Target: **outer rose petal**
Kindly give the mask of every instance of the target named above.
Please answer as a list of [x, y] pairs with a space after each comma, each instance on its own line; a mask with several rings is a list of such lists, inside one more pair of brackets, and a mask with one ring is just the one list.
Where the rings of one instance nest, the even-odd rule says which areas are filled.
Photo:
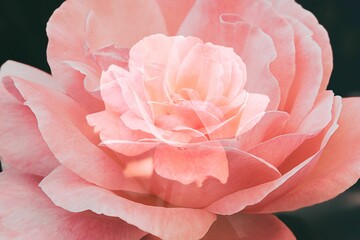
[[262, 214], [256, 215], [257, 214], [251, 215], [239, 213], [234, 215], [228, 216], [218, 216], [217, 220], [211, 227], [209, 231], [202, 240], [214, 240], [223, 239], [234, 240], [238, 239], [245, 240], [249, 240], [253, 239], [260, 240], [266, 239], [267, 240], [295, 240], [295, 237], [291, 231], [279, 219], [272, 215], [266, 215]]
[[87, 114], [85, 110], [69, 97], [57, 91], [52, 90], [43, 86], [15, 78], [14, 82], [16, 87], [19, 91], [26, 101], [26, 105], [30, 107], [37, 119], [39, 129], [46, 143], [59, 162], [89, 181], [106, 188], [123, 190], [128, 187], [138, 189], [138, 184], [124, 177], [122, 173], [122, 167], [118, 164], [104, 152], [96, 146], [99, 140], [93, 135], [93, 131], [87, 124], [85, 118]]
[[57, 88], [49, 75], [33, 68], [16, 62], [8, 61], [1, 67], [0, 80], [0, 131], [0, 154], [4, 161], [11, 166], [23, 171], [44, 176], [49, 173], [59, 164], [44, 141], [38, 129], [36, 118], [28, 107], [23, 105], [24, 100], [15, 87], [13, 82], [13, 78], [21, 78], [44, 85], [50, 88]]
[[168, 208], [145, 205], [123, 198], [108, 190], [98, 187], [87, 182], [63, 167], [58, 167], [40, 183], [42, 189], [55, 204], [71, 212], [81, 212], [86, 210], [90, 210], [96, 213], [111, 216], [118, 217], [131, 224], [147, 232], [164, 239], [198, 239], [205, 235], [211, 225], [215, 221], [216, 216], [204, 210], [198, 209], [176, 208]]
[[332, 51], [328, 34], [324, 27], [319, 24], [315, 16], [310, 12], [304, 9], [297, 3], [293, 0], [288, 1], [278, 0], [270, 0], [277, 11], [278, 11], [282, 14], [291, 16], [299, 20], [314, 33], [312, 37], [317, 43], [321, 48], [322, 52], [323, 72], [323, 77], [321, 85], [319, 90], [325, 90], [328, 84], [330, 76], [333, 66], [333, 62]]
[[311, 174], [295, 188], [287, 194], [263, 207], [260, 211], [265, 212], [286, 211], [295, 210], [301, 207], [307, 206], [326, 201], [338, 195], [354, 184], [360, 178], [360, 150], [359, 146], [360, 132], [360, 117], [358, 113], [360, 112], [360, 98], [345, 98], [343, 101], [343, 107], [338, 124], [339, 128], [334, 133], [325, 147], [323, 152], [315, 168]]
[[41, 179], [36, 176], [22, 173], [12, 169], [8, 169], [4, 172], [0, 173], [0, 188], [3, 194], [0, 199], [0, 239], [36, 239], [40, 240], [57, 239], [75, 240], [82, 239], [92, 240], [103, 239], [115, 240], [118, 239], [138, 239], [146, 234], [137, 228], [117, 218], [103, 216], [95, 214], [89, 211], [78, 213], [72, 213], [54, 205], [41, 190], [38, 185]]
[[334, 100], [332, 112], [333, 116], [332, 120], [324, 130], [315, 137], [302, 144], [296, 151], [298, 155], [291, 154], [289, 158], [287, 158], [285, 162], [287, 165], [285, 171], [282, 166], [284, 163], [279, 167], [280, 171], [285, 174], [275, 180], [230, 194], [210, 205], [207, 209], [214, 213], [226, 215], [233, 214], [242, 210], [246, 207], [245, 211], [258, 213], [262, 211], [262, 207], [284, 196], [307, 178], [316, 165], [322, 153], [324, 145], [328, 142], [329, 138], [336, 128], [340, 109], [341, 109], [341, 102], [339, 98]]
[[100, 102], [89, 95], [84, 89], [84, 76], [63, 61], [77, 62], [88, 66], [90, 70], [99, 76], [95, 77], [88, 76], [85, 85], [89, 91], [95, 90], [99, 83], [101, 69], [93, 58], [92, 51], [110, 44], [115, 44], [121, 48], [128, 48], [145, 36], [156, 33], [166, 33], [166, 27], [160, 10], [156, 2], [152, 0], [138, 1], [126, 0], [122, 1], [110, 0], [99, 1], [73, 0], [63, 2], [60, 8], [56, 10], [50, 19], [47, 25], [47, 31], [49, 39], [49, 43], [47, 51], [48, 57], [48, 61], [55, 79], [65, 87], [67, 93], [88, 109], [93, 110], [97, 110], [101, 106]]
[[291, 119], [289, 120], [287, 128], [289, 132], [294, 131], [312, 108], [319, 91], [323, 75], [323, 69], [321, 55], [321, 49], [312, 38], [312, 32], [304, 25], [299, 21], [290, 17], [288, 20], [294, 28], [295, 36], [296, 58], [296, 72], [294, 80], [291, 86], [285, 107], [285, 110], [290, 113]]

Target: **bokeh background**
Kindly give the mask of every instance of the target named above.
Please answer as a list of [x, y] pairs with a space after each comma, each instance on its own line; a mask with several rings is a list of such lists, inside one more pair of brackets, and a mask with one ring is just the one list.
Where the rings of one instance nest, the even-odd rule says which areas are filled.
[[[320, 22], [329, 32], [334, 54], [334, 68], [330, 83], [328, 88], [333, 90], [336, 94], [344, 97], [351, 96], [360, 96], [360, 79], [359, 75], [360, 67], [360, 16], [359, 9], [360, 5], [357, 0], [297, 0], [303, 7], [313, 12]], [[14, 60], [31, 65], [49, 72], [49, 68], [46, 61], [46, 51], [47, 39], [45, 29], [47, 20], [55, 9], [64, 1], [61, 0], [0, 0], [0, 65], [9, 59]], [[333, 200], [317, 205], [293, 212], [277, 214], [291, 229], [299, 240], [356, 240], [360, 239], [360, 185], [359, 183]]]

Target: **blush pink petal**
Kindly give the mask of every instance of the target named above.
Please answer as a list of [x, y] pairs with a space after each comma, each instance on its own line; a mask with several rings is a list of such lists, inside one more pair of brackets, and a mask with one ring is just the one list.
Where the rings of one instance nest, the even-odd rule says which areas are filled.
[[211, 139], [228, 138], [233, 138], [239, 136], [243, 133], [252, 128], [260, 121], [262, 116], [265, 114], [265, 111], [269, 103], [269, 98], [265, 95], [253, 93], [246, 94], [246, 99], [237, 114], [217, 125], [207, 128], [207, 130]]
[[298, 20], [292, 18], [288, 18], [289, 23], [294, 27], [295, 35], [296, 59], [296, 70], [295, 77], [290, 89], [288, 98], [286, 103], [285, 110], [290, 113], [291, 117], [287, 125], [287, 131], [291, 132], [294, 131], [312, 108], [319, 91], [323, 75], [323, 69], [321, 55], [321, 49], [312, 38], [312, 32]]
[[334, 133], [338, 126], [337, 122], [340, 114], [342, 105], [341, 101], [341, 97], [337, 96], [332, 99], [333, 100], [331, 113], [332, 115], [331, 120], [325, 128], [319, 132], [320, 131], [312, 131], [308, 132], [309, 138], [291, 154], [287, 160], [282, 163], [279, 167], [279, 171], [283, 173], [288, 171], [301, 163], [305, 159], [311, 156], [317, 152], [324, 147], [333, 133]]
[[333, 67], [333, 60], [332, 51], [328, 34], [324, 27], [319, 24], [316, 18], [312, 13], [308, 11], [303, 9], [300, 5], [293, 0], [288, 1], [276, 0], [270, 0], [277, 11], [281, 14], [287, 15], [295, 18], [301, 21], [308, 28], [313, 32], [312, 38], [317, 42], [321, 49], [322, 54], [323, 76], [322, 82], [319, 90], [325, 90], [328, 84]]
[[[246, 40], [244, 33], [239, 31], [241, 24], [246, 23], [251, 24], [255, 28], [259, 27], [259, 31], [262, 31], [271, 38], [270, 42], [274, 42], [277, 56], [270, 66], [271, 71], [279, 82], [281, 93], [281, 99], [286, 99], [290, 85], [293, 79], [295, 68], [295, 54], [293, 30], [286, 20], [279, 16], [270, 4], [266, 1], [254, 1], [250, 0], [236, 1], [217, 1], [197, 1], [189, 13], [179, 31], [179, 34], [198, 36], [205, 41], [210, 41], [217, 44], [230, 46], [236, 50]], [[259, 47], [265, 45], [257, 43], [255, 49], [244, 48], [249, 50], [250, 53], [254, 53]], [[220, 24], [220, 19], [227, 20], [228, 24]], [[236, 51], [243, 59], [246, 62], [242, 54], [238, 51]], [[285, 103], [281, 102], [281, 109]], [[273, 90], [278, 87], [272, 86]], [[268, 52], [266, 56], [271, 56]], [[208, 28], [209, 24], [213, 27]]]
[[[47, 146], [42, 137], [37, 127], [37, 122], [35, 117], [29, 108], [18, 102], [14, 99], [1, 89], [0, 92], [0, 123], [0, 146], [1, 160], [13, 167], [22, 171], [43, 176], [45, 176], [53, 170], [59, 163]], [[6, 97], [8, 99], [2, 99]]]
[[[203, 208], [220, 199], [227, 195], [242, 189], [250, 188], [263, 183], [277, 179], [280, 177], [279, 171], [274, 167], [265, 161], [247, 153], [234, 149], [226, 149], [226, 150], [229, 167], [229, 176], [225, 185], [218, 180], [213, 178], [208, 178], [201, 187], [200, 187], [194, 183], [188, 185], [184, 185], [179, 182], [162, 178], [155, 174], [152, 181], [152, 189], [153, 193], [171, 204], [191, 208]], [[254, 177], [254, 172], [257, 172], [257, 177]]]
[[360, 112], [360, 98], [345, 98], [343, 101], [343, 108], [341, 112], [339, 122], [339, 127], [331, 137], [324, 149], [317, 164], [311, 174], [287, 194], [271, 202], [260, 210], [263, 212], [288, 211], [296, 210], [301, 207], [313, 205], [331, 199], [344, 191], [351, 186], [356, 183], [360, 176], [360, 150], [358, 143], [360, 138], [359, 129], [359, 115], [354, 113]]
[[[122, 121], [121, 122], [120, 116], [116, 113], [108, 111], [104, 111], [91, 114], [86, 116], [87, 121], [90, 126], [94, 126], [95, 133], [99, 133], [102, 143], [111, 149], [125, 155], [130, 156], [138, 155], [145, 152], [149, 150], [155, 146], [154, 144], [145, 144], [144, 141], [142, 146], [141, 143], [131, 146], [131, 143], [135, 142], [142, 139], [151, 137], [151, 135], [137, 130], [132, 130], [126, 127]], [[124, 145], [118, 144], [122, 141]]]
[[91, 128], [86, 124], [86, 111], [70, 98], [60, 92], [55, 91], [37, 84], [17, 79], [13, 82], [26, 101], [26, 105], [30, 108], [36, 117], [38, 123], [38, 127], [43, 137], [49, 148], [59, 162], [84, 178], [91, 182], [106, 188], [117, 189], [123, 189], [129, 187], [136, 189], [138, 188], [136, 183], [128, 180], [123, 176], [121, 167], [111, 158], [104, 152], [97, 147], [98, 141]]
[[187, 147], [183, 149], [180, 149], [166, 145], [161, 145], [156, 148], [154, 155], [154, 168], [157, 174], [165, 178], [178, 181], [183, 184], [189, 184], [195, 182], [198, 186], [202, 186], [203, 182], [209, 177], [214, 177], [224, 184], [226, 183], [229, 175], [228, 163], [226, 153], [220, 144], [203, 144], [192, 147]]
[[[253, 206], [247, 207], [246, 211], [255, 212], [267, 212], [267, 206], [269, 205], [276, 200], [286, 196], [288, 194], [299, 185], [308, 178], [311, 178], [312, 172], [317, 165], [322, 153], [332, 134], [334, 133], [338, 126], [337, 122], [339, 118], [340, 113], [342, 104], [341, 103], [341, 99], [335, 99], [332, 111], [333, 116], [332, 120], [325, 129], [314, 137], [307, 140], [297, 149], [288, 158], [279, 168], [280, 171], [286, 175], [290, 174], [295, 169], [297, 169], [299, 165], [303, 165], [303, 161], [304, 157], [312, 156], [305, 161], [308, 162], [310, 158], [312, 162], [309, 166], [308, 170], [304, 169], [307, 172], [310, 168], [310, 172], [306, 173], [303, 178], [298, 181], [297, 178], [300, 175], [292, 177], [279, 186], [272, 192], [269, 193], [260, 203]], [[286, 204], [281, 207], [286, 208], [287, 206]]]
[[[120, 47], [130, 47], [146, 36], [157, 33], [167, 33], [166, 27], [162, 13], [156, 1], [150, 0], [133, 1], [129, 0], [118, 1], [114, 0], [107, 0], [100, 2], [97, 1], [93, 2], [82, 1], [83, 6], [90, 5], [90, 10], [86, 20], [86, 41], [89, 45], [89, 49], [96, 49], [116, 43]], [[113, 25], [115, 21], [117, 25]]]
[[[241, 190], [227, 195], [221, 199], [212, 203], [212, 204], [205, 208], [209, 211], [217, 214], [226, 215], [230, 215], [236, 213], [245, 209], [246, 207], [251, 206], [257, 204], [265, 199], [269, 194], [273, 193], [271, 199], [267, 199], [269, 202], [277, 197], [284, 194], [293, 188], [302, 180], [307, 176], [314, 166], [320, 154], [319, 153], [304, 161], [293, 169], [280, 177], [276, 180], [254, 186], [254, 187]], [[258, 212], [257, 208], [252, 212]], [[251, 212], [251, 207], [250, 210], [246, 210]], [[278, 191], [274, 193], [277, 189]]]
[[[101, 79], [101, 87], [100, 85], [101, 97], [104, 102], [105, 108], [105, 109], [109, 111], [113, 111], [118, 113], [121, 114], [127, 111], [128, 107], [122, 95], [122, 91], [118, 83], [115, 79], [103, 77]], [[107, 73], [103, 73], [104, 76]]]
[[0, 151], [2, 160], [11, 166], [20, 170], [30, 173], [45, 176], [53, 170], [59, 163], [49, 149], [38, 130], [36, 118], [28, 107], [23, 105], [24, 100], [14, 84], [14, 79], [22, 78], [34, 82], [56, 89], [58, 87], [52, 81], [51, 77], [45, 73], [28, 66], [19, 63], [8, 61], [1, 68], [1, 74], [0, 79], [1, 83], [0, 90], [0, 136]]
[[[236, 44], [234, 47], [234, 51], [242, 58], [246, 66], [247, 74], [247, 81], [244, 88], [249, 92], [262, 94], [268, 96], [270, 100], [267, 110], [277, 110], [280, 100], [280, 89], [278, 81], [275, 78], [270, 71], [270, 64], [276, 57], [276, 50], [274, 45], [272, 39], [259, 28], [247, 23], [239, 22], [234, 23], [228, 23], [232, 28], [231, 36]], [[254, 56], [258, 56], [255, 59]]]
[[266, 207], [263, 211], [262, 208], [273, 201], [283, 197], [308, 177], [310, 176], [311, 172], [316, 166], [324, 147], [333, 133], [337, 126], [337, 122], [342, 103], [337, 100], [334, 102], [332, 112], [333, 115], [332, 120], [324, 130], [315, 137], [306, 141], [296, 150], [297, 154], [293, 153], [286, 160], [278, 169], [284, 174], [277, 179], [263, 184], [259, 184], [254, 187], [238, 191], [228, 195], [212, 204], [205, 209], [218, 214], [224, 214], [226, 215], [233, 214], [245, 209], [245, 211], [258, 213], [261, 212], [266, 212]]
[[232, 214], [241, 211], [246, 207], [246, 211], [255, 212], [260, 212], [262, 207], [281, 197], [285, 196], [290, 191], [294, 188], [310, 174], [321, 154], [323, 146], [326, 144], [329, 138], [336, 128], [340, 110], [341, 108], [341, 102], [335, 100], [332, 112], [333, 116], [332, 121], [322, 132], [315, 137], [303, 143], [296, 151], [298, 154], [292, 154], [279, 168], [281, 172], [285, 174], [276, 180], [231, 194], [209, 206], [209, 210], [221, 214]]
[[257, 239], [278, 240], [282, 239], [291, 240], [295, 240], [295, 237], [292, 232], [288, 229], [286, 225], [280, 221], [277, 217], [269, 214], [247, 214], [240, 213], [229, 216], [218, 216], [217, 221], [213, 224], [208, 232], [202, 240], [216, 240], [220, 239], [243, 240]]
[[[290, 117], [287, 112], [273, 111], [263, 113], [265, 114], [258, 116], [260, 118], [254, 121], [257, 122], [256, 127], [251, 128], [247, 131], [238, 136], [237, 140], [238, 140], [239, 145], [238, 147], [243, 150], [248, 150], [254, 147], [258, 144], [262, 142], [266, 141], [276, 136], [280, 135], [283, 131], [286, 123]], [[253, 125], [252, 122], [248, 124]]]
[[286, 135], [281, 135], [259, 144], [253, 148], [248, 151], [249, 153], [261, 158], [273, 165], [275, 167], [279, 167], [287, 157], [309, 137], [307, 134], [288, 134]]
[[137, 240], [146, 234], [146, 233], [133, 226], [126, 223], [119, 218], [109, 217], [98, 215], [89, 211], [78, 213], [69, 212], [59, 207], [55, 206], [41, 190], [38, 185], [41, 179], [36, 176], [19, 172], [11, 169], [8, 169], [0, 174], [0, 187], [3, 193], [0, 199], [0, 239], [31, 239], [46, 240], [55, 238], [72, 240], [85, 239], [91, 240], [104, 239], [114, 240], [117, 239], [129, 239]]
[[170, 1], [166, 0], [156, 0], [163, 14], [167, 27], [167, 31], [169, 35], [174, 35], [177, 33], [178, 29], [186, 16], [193, 5], [195, 1], [196, 0], [174, 0]]
[[[101, 72], [101, 67], [92, 56], [101, 48], [114, 44], [120, 48], [128, 48], [145, 36], [150, 34], [166, 32], [166, 27], [160, 9], [155, 1], [118, 1], [112, 0], [100, 1], [87, 1], [83, 0], [79, 1], [71, 0], [62, 4], [60, 8], [56, 10], [50, 19], [47, 28], [49, 43], [47, 51], [49, 64], [55, 79], [64, 86], [68, 94], [90, 110], [99, 108], [100, 106], [98, 101], [86, 93], [84, 89], [84, 76], [74, 69], [65, 64], [64, 61], [79, 62], [88, 66], [98, 77], [86, 77], [87, 85], [93, 88], [99, 85], [99, 79]], [[112, 23], [116, 21], [116, 26]], [[86, 89], [90, 91], [95, 89]], [[136, 31], [132, 31], [135, 27]]]
[[98, 214], [103, 214], [107, 216], [117, 217], [137, 227], [146, 232], [150, 233], [163, 239], [198, 239], [205, 235], [212, 223], [216, 220], [216, 216], [204, 210], [198, 209], [176, 208], [167, 208], [145, 205], [123, 198], [108, 190], [98, 187], [87, 182], [63, 167], [59, 167], [50, 174], [40, 183], [40, 187], [55, 204], [71, 212], [80, 212], [90, 210]]
[[333, 91], [324, 91], [317, 96], [313, 109], [309, 112], [296, 131], [298, 133], [306, 133], [314, 135], [318, 133], [327, 126], [327, 125], [332, 119], [332, 112], [333, 104], [339, 96], [335, 97]]

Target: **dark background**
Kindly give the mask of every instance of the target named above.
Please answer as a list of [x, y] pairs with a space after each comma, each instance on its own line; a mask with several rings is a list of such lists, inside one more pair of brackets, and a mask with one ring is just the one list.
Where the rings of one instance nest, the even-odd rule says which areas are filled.
[[[297, 0], [303, 7], [313, 12], [320, 22], [329, 32], [334, 54], [334, 68], [330, 83], [328, 88], [333, 90], [336, 94], [344, 97], [351, 96], [360, 96], [360, 81], [358, 73], [360, 69], [360, 22], [359, 3], [355, 0]], [[46, 49], [47, 39], [45, 31], [46, 23], [52, 13], [63, 1], [59, 0], [0, 0], [0, 65], [10, 59], [31, 65], [49, 72], [49, 68], [46, 61]], [[292, 230], [299, 240], [329, 240], [333, 239], [350, 240], [360, 239], [360, 188], [357, 184], [345, 193], [331, 201], [290, 213], [277, 214]]]

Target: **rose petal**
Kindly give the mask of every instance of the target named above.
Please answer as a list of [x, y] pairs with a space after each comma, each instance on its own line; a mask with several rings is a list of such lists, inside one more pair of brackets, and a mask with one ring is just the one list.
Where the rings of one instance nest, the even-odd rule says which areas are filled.
[[179, 27], [193, 5], [195, 1], [196, 0], [177, 0], [173, 1], [163, 0], [157, 0], [157, 1], [165, 19], [165, 22], [167, 26], [167, 31], [169, 35], [175, 35]]
[[123, 189], [128, 187], [138, 189], [137, 183], [129, 181], [123, 176], [121, 167], [111, 158], [104, 152], [97, 147], [98, 141], [92, 130], [87, 124], [85, 119], [86, 111], [70, 98], [63, 94], [40, 85], [17, 79], [13, 81], [26, 101], [26, 105], [29, 106], [36, 117], [40, 131], [46, 143], [59, 162], [81, 176], [89, 181], [104, 187], [112, 189]]
[[[30, 109], [12, 98], [12, 96], [5, 96], [9, 94], [0, 89], [0, 136], [0, 151], [2, 160], [11, 166], [18, 169], [30, 173], [45, 176], [53, 170], [59, 163], [47, 146], [42, 137], [37, 127], [36, 119]], [[2, 99], [6, 97], [8, 99]]]
[[51, 172], [59, 163], [51, 152], [42, 138], [37, 126], [36, 118], [28, 107], [23, 105], [24, 100], [14, 84], [13, 79], [21, 78], [32, 82], [41, 84], [49, 88], [58, 89], [58, 86], [54, 83], [49, 75], [36, 69], [16, 62], [8, 61], [1, 67], [0, 78], [1, 83], [0, 88], [0, 136], [0, 151], [2, 160], [11, 166], [26, 172], [44, 176]]
[[232, 240], [239, 239], [247, 240], [254, 239], [270, 239], [276, 240], [280, 239], [295, 240], [293, 233], [287, 228], [285, 224], [281, 222], [278, 218], [272, 215], [258, 214], [251, 215], [247, 214], [240, 213], [235, 215], [227, 216], [218, 216], [217, 220], [211, 227], [209, 231], [202, 240], [232, 239]]
[[289, 17], [288, 22], [294, 27], [295, 35], [296, 59], [296, 71], [294, 80], [291, 86], [285, 107], [285, 110], [290, 113], [291, 117], [287, 124], [287, 131], [292, 132], [296, 129], [312, 108], [319, 91], [323, 75], [323, 69], [321, 55], [321, 49], [312, 38], [312, 32], [298, 20]]
[[119, 218], [109, 217], [98, 215], [89, 211], [78, 213], [72, 213], [54, 205], [37, 185], [42, 179], [36, 176], [22, 173], [11, 169], [8, 169], [0, 174], [0, 187], [3, 192], [0, 202], [0, 217], [1, 221], [0, 232], [0, 239], [37, 239], [41, 240], [57, 238], [73, 240], [82, 239], [94, 240], [103, 238], [111, 240], [120, 239], [138, 239], [146, 234], [137, 228], [126, 223]]
[[[250, 188], [263, 183], [274, 180], [280, 177], [279, 171], [267, 162], [261, 159], [240, 150], [230, 148], [226, 148], [227, 157], [229, 166], [229, 176], [225, 185], [217, 179], [213, 178], [208, 178], [201, 187], [200, 187], [194, 183], [187, 185], [182, 184], [177, 181], [171, 181], [154, 174], [152, 181], [152, 189], [153, 193], [171, 204], [192, 208], [203, 208], [217, 200], [240, 189]], [[257, 173], [257, 177], [253, 177], [255, 172]]]
[[184, 149], [180, 149], [166, 145], [161, 145], [156, 148], [154, 155], [154, 166], [156, 173], [165, 178], [178, 181], [184, 184], [189, 184], [195, 181], [198, 186], [201, 186], [204, 180], [209, 177], [213, 177], [217, 179], [222, 183], [226, 183], [229, 173], [227, 158], [225, 151], [220, 144], [202, 144], [191, 147], [187, 147]]
[[[125, 155], [129, 156], [133, 156], [138, 155], [147, 151], [154, 147], [156, 144], [154, 143], [138, 142], [138, 144], [134, 144], [139, 140], [152, 137], [152, 135], [140, 131], [128, 129], [121, 120], [119, 115], [116, 113], [108, 111], [103, 111], [92, 114], [85, 116], [90, 126], [95, 126], [94, 132], [99, 132], [102, 143], [111, 149]], [[131, 143], [134, 143], [133, 147]], [[122, 142], [123, 144], [119, 144]]]
[[84, 89], [84, 76], [64, 63], [64, 61], [78, 62], [88, 66], [93, 72], [98, 73], [96, 77], [86, 77], [88, 89], [86, 90], [92, 91], [98, 87], [101, 70], [95, 59], [91, 57], [93, 52], [96, 52], [99, 48], [115, 44], [121, 48], [131, 47], [136, 42], [145, 36], [155, 33], [166, 32], [166, 27], [160, 9], [155, 1], [117, 1], [113, 0], [99, 1], [73, 1], [65, 1], [54, 13], [47, 24], [47, 31], [49, 39], [49, 43], [47, 51], [49, 65], [56, 80], [65, 87], [67, 93], [88, 109], [93, 111], [101, 108], [101, 102], [89, 95]]
[[[197, 36], [206, 41], [210, 41], [214, 43], [224, 45], [223, 32], [232, 39], [231, 46], [237, 49], [246, 39], [245, 35], [237, 30], [235, 26], [239, 23], [248, 23], [256, 27], [257, 26], [265, 33], [270, 36], [275, 46], [277, 54], [277, 58], [272, 62], [270, 67], [271, 71], [279, 82], [281, 90], [281, 98], [285, 99], [294, 75], [295, 67], [295, 61], [293, 39], [294, 39], [292, 27], [281, 17], [276, 12], [271, 5], [266, 1], [254, 1], [250, 0], [236, 1], [210, 1], [197, 1], [189, 13], [179, 31], [179, 34]], [[220, 16], [225, 16], [234, 17], [232, 23], [233, 29], [220, 29], [225, 26], [231, 27], [231, 25], [226, 25], [220, 26]], [[250, 61], [254, 55], [253, 53], [259, 50], [259, 46], [264, 46], [264, 44], [254, 44], [254, 48], [250, 45], [244, 48], [250, 51]], [[248, 63], [240, 52], [236, 52], [243, 58], [244, 62], [248, 65]], [[263, 88], [264, 81], [259, 84], [259, 91], [261, 91], [260, 86]], [[254, 72], [254, 76], [258, 76], [259, 72]], [[266, 56], [272, 56], [267, 51]], [[276, 85], [270, 88], [276, 89]], [[281, 102], [281, 107], [285, 104]], [[213, 27], [208, 28], [209, 24]], [[259, 64], [257, 60], [255, 64]], [[264, 56], [261, 54], [258, 56]]]
[[284, 196], [270, 203], [262, 208], [262, 212], [289, 211], [297, 209], [301, 207], [307, 206], [326, 201], [338, 195], [354, 184], [360, 178], [360, 148], [358, 147], [359, 133], [359, 115], [354, 113], [360, 112], [360, 98], [347, 98], [343, 100], [343, 107], [339, 121], [339, 127], [330, 139], [325, 148], [316, 166], [311, 174], [294, 189]]
[[302, 8], [300, 4], [297, 3], [293, 0], [289, 1], [275, 0], [271, 0], [276, 10], [283, 14], [288, 15], [294, 17], [299, 20], [307, 27], [313, 32], [312, 38], [317, 42], [321, 49], [322, 54], [323, 76], [322, 82], [319, 90], [325, 90], [328, 84], [333, 66], [333, 62], [332, 51], [328, 34], [324, 27], [319, 24], [315, 16], [310, 12]]
[[248, 151], [249, 153], [261, 158], [268, 162], [274, 166], [279, 167], [287, 157], [309, 137], [307, 134], [288, 134], [286, 135], [281, 135], [259, 144], [253, 148]]
[[[317, 162], [321, 155], [323, 148], [336, 128], [341, 104], [339, 101], [335, 101], [333, 107], [332, 113], [333, 115], [332, 120], [324, 130], [315, 137], [305, 142], [295, 151], [297, 154], [293, 153], [290, 157], [286, 159], [285, 163], [286, 168], [284, 170], [283, 163], [279, 168], [283, 175], [277, 179], [263, 184], [259, 184], [252, 188], [244, 189], [229, 195], [215, 202], [206, 209], [218, 214], [233, 214], [246, 208], [245, 211], [258, 213], [267, 211], [261, 208], [272, 202], [283, 197], [308, 177], [311, 172], [316, 166]], [[289, 161], [291, 164], [287, 165]]]
[[[226, 215], [230, 215], [238, 212], [243, 210], [248, 206], [254, 205], [260, 202], [275, 190], [284, 185], [280, 193], [274, 194], [278, 197], [288, 191], [301, 181], [311, 170], [319, 156], [319, 154], [316, 154], [299, 165], [276, 180], [254, 186], [254, 187], [241, 190], [228, 195], [205, 208], [211, 212], [218, 214]], [[273, 195], [272, 199], [276, 199]], [[254, 212], [258, 212], [257, 208]]]
[[[147, 232], [164, 239], [198, 239], [205, 235], [211, 225], [215, 220], [217, 216], [200, 209], [172, 208], [167, 208], [144, 205], [121, 197], [112, 192], [88, 183], [63, 167], [59, 167], [50, 174], [40, 183], [40, 187], [55, 204], [71, 212], [80, 212], [90, 210], [96, 213], [108, 216], [118, 217], [131, 224]], [[74, 199], [72, 196], [78, 196]]]
[[334, 93], [331, 91], [326, 91], [321, 93], [317, 96], [317, 97], [313, 108], [301, 123], [296, 132], [301, 133], [305, 133], [314, 135], [321, 131], [330, 122], [332, 118], [331, 110], [333, 106], [333, 102], [335, 101], [334, 97]]
[[[262, 119], [253, 119], [256, 123], [256, 127], [251, 128], [247, 131], [238, 136], [237, 140], [239, 144], [239, 148], [243, 150], [247, 150], [253, 148], [258, 144], [279, 135], [283, 132], [284, 127], [290, 116], [285, 112], [274, 111], [265, 112], [263, 115], [258, 115], [257, 117]], [[248, 124], [253, 125], [250, 121]], [[247, 127], [244, 128], [248, 129]]]

